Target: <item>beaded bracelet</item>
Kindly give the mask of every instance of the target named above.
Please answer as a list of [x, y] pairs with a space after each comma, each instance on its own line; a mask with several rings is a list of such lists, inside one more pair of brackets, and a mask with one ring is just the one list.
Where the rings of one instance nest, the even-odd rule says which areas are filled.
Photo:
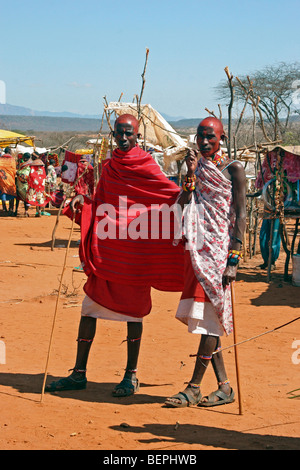
[[182, 187], [184, 191], [194, 191], [196, 186], [195, 184], [196, 182], [196, 176], [194, 175], [191, 177], [186, 176], [183, 182]]
[[228, 264], [231, 265], [237, 265], [241, 259], [242, 259], [243, 255], [241, 251], [233, 250], [229, 250], [228, 255]]

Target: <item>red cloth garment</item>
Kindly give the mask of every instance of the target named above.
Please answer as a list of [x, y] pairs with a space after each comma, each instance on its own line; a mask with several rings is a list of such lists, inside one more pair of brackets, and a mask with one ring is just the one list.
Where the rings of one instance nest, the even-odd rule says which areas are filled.
[[[78, 180], [78, 182], [74, 188], [75, 193], [78, 194], [84, 195], [93, 196], [94, 192], [94, 169], [92, 165], [87, 162], [81, 162], [81, 160], [78, 164], [75, 179], [75, 181]], [[85, 172], [86, 168], [87, 166], [87, 171]]]
[[65, 198], [64, 192], [62, 190], [58, 190], [51, 194], [52, 198], [52, 205], [57, 208], [59, 208], [60, 207], [62, 203]]
[[[128, 152], [124, 152], [117, 149], [113, 152], [112, 158], [104, 162], [101, 177], [93, 201], [83, 205], [81, 216], [81, 234], [80, 257], [87, 276], [93, 275], [102, 279], [128, 285], [141, 286], [149, 285], [159, 290], [170, 291], [181, 291], [183, 287], [184, 259], [184, 249], [182, 245], [173, 246], [174, 233], [173, 226], [173, 212], [169, 209], [175, 202], [180, 191], [179, 187], [165, 176], [151, 156], [137, 146]], [[153, 226], [149, 221], [152, 216], [151, 205], [156, 205], [159, 209], [164, 203], [171, 214], [169, 225], [170, 232], [168, 236], [160, 234], [158, 238], [148, 237], [134, 239], [130, 234], [131, 224], [137, 222], [140, 213], [134, 213], [136, 208], [133, 204], [142, 204], [143, 216], [148, 217], [149, 222], [147, 235], [149, 235]], [[103, 227], [106, 223], [116, 231], [116, 237], [99, 238], [99, 226]], [[122, 202], [126, 201], [128, 211], [120, 209], [120, 197]], [[103, 204], [109, 205], [108, 212], [104, 213]], [[113, 208], [115, 213], [110, 213]]]
[[[265, 183], [266, 183], [275, 177], [278, 156], [276, 150], [272, 150], [266, 155], [262, 164], [262, 172], [260, 171], [258, 175], [256, 180], [255, 185], [257, 189], [262, 189]], [[283, 161], [283, 168], [286, 174], [286, 177], [289, 182], [294, 183], [300, 179], [300, 156], [287, 151], [285, 151]]]
[[194, 269], [191, 262], [191, 258], [189, 250], [186, 250], [185, 253], [184, 279], [184, 288], [181, 296], [181, 300], [193, 298], [195, 302], [210, 302], [210, 300], [199, 281], [197, 279], [195, 275]]
[[142, 285], [138, 286], [126, 284], [121, 284], [116, 282], [104, 280], [92, 274], [88, 278], [83, 288], [85, 293], [95, 302], [104, 307], [105, 307], [114, 312], [139, 318], [143, 317], [149, 314], [152, 308], [151, 293], [151, 285]]
[[61, 173], [61, 178], [62, 182], [70, 184], [74, 183], [76, 179], [77, 170], [78, 168], [78, 164], [82, 156], [81, 154], [76, 154], [72, 152], [68, 151], [66, 151], [64, 160], [62, 164], [62, 167], [67, 165], [67, 169]]
[[45, 188], [46, 174], [44, 166], [31, 166], [30, 172], [28, 180], [28, 189], [26, 198], [26, 202], [31, 205], [38, 206], [46, 206], [51, 200], [51, 196], [45, 192]]

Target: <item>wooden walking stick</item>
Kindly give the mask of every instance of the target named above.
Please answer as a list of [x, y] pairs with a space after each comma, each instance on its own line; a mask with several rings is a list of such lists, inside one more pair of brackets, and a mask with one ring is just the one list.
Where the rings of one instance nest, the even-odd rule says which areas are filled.
[[240, 379], [239, 366], [238, 357], [236, 331], [235, 310], [234, 293], [234, 289], [233, 282], [231, 282], [231, 292], [232, 312], [233, 326], [234, 346], [235, 360], [236, 374], [237, 382], [238, 394], [239, 410], [239, 414], [241, 415], [243, 414], [242, 409], [242, 401], [241, 394]]
[[76, 210], [75, 208], [74, 212], [70, 234], [65, 254], [65, 257], [62, 271], [60, 281], [57, 297], [56, 301], [56, 305], [53, 319], [52, 328], [50, 338], [46, 363], [43, 383], [41, 397], [41, 403], [43, 400], [45, 386], [47, 375], [50, 353], [53, 337], [54, 330], [57, 314], [58, 306], [58, 302], [59, 302], [62, 284], [64, 274], [66, 267], [67, 258], [69, 251], [70, 244], [73, 232], [74, 222], [75, 220]]

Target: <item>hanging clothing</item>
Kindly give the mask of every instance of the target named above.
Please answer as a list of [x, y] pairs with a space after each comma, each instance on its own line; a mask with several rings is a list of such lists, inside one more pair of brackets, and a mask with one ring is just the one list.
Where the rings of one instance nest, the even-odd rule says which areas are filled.
[[[272, 219], [264, 219], [261, 226], [259, 239], [260, 243], [261, 254], [265, 264], [268, 264], [269, 256], [269, 245], [271, 234]], [[280, 224], [279, 219], [274, 219], [273, 232], [272, 244], [271, 253], [271, 264], [275, 264], [275, 263], [278, 258], [280, 253], [281, 243], [281, 238], [280, 234], [279, 229]]]
[[15, 181], [16, 173], [16, 163], [14, 158], [9, 154], [3, 154], [0, 158], [0, 199], [4, 201], [16, 198], [16, 185]]

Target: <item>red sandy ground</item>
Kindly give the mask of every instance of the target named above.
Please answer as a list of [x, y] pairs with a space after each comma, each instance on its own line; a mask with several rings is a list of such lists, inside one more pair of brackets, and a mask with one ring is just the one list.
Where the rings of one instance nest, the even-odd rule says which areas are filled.
[[[198, 408], [170, 409], [163, 406], [165, 398], [183, 389], [193, 370], [194, 358], [188, 357], [197, 351], [199, 338], [187, 333], [186, 328], [174, 318], [180, 294], [153, 291], [153, 312], [144, 320], [144, 333], [139, 364], [140, 391], [133, 397], [120, 399], [111, 397], [111, 390], [121, 379], [125, 365], [126, 343], [121, 344], [126, 335], [126, 324], [105, 321], [99, 322], [88, 365], [88, 385], [86, 390], [41, 395], [59, 284], [65, 257], [67, 241], [70, 235], [71, 223], [66, 217], [60, 218], [55, 250], [51, 252], [51, 239], [56, 210], [51, 217], [34, 218], [34, 210], [30, 209], [31, 218], [0, 217], [0, 304], [0, 340], [6, 351], [6, 358], [0, 366], [0, 449], [5, 450], [104, 450], [190, 451], [222, 449], [300, 449], [300, 429], [299, 398], [289, 398], [300, 392], [289, 393], [300, 388], [300, 365], [292, 357], [300, 359], [294, 344], [300, 340], [299, 322], [240, 345], [238, 349], [241, 388], [242, 410], [240, 415], [238, 400], [229, 405], [207, 409]], [[266, 272], [256, 268], [262, 261], [259, 255], [241, 264], [236, 285], [236, 327], [238, 342], [274, 328], [299, 316], [300, 288], [283, 282], [284, 255], [282, 253], [271, 283], [266, 283]], [[77, 334], [85, 275], [71, 271], [79, 262], [77, 241], [81, 235], [75, 227], [68, 256], [50, 352], [47, 382], [66, 375], [74, 365]], [[228, 375], [237, 394], [234, 348], [224, 351]], [[202, 390], [206, 395], [217, 388], [211, 366], [204, 379]], [[223, 347], [233, 345], [233, 334], [223, 340]]]

